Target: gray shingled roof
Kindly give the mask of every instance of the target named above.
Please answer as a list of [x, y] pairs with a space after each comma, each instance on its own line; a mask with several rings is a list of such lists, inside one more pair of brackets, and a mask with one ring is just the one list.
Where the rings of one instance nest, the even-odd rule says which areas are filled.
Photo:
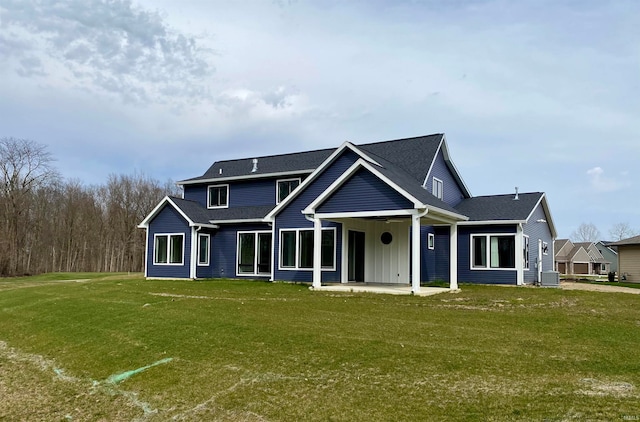
[[611, 243], [607, 246], [617, 246], [632, 245], [636, 245], [640, 244], [640, 234], [639, 236], [631, 237], [632, 238], [623, 239], [619, 241]]
[[473, 197], [465, 199], [455, 207], [458, 212], [469, 217], [469, 221], [483, 221], [506, 220], [514, 221], [527, 219], [542, 196], [542, 192], [536, 192], [532, 193], [519, 193], [519, 200], [514, 200], [515, 194], [484, 196]]
[[218, 209], [207, 209], [199, 203], [195, 201], [187, 200], [175, 197], [169, 197], [183, 213], [196, 224], [210, 224], [210, 221], [223, 222], [223, 221], [257, 219], [262, 219], [272, 210], [274, 206], [254, 206]]
[[[296, 153], [247, 158], [241, 159], [220, 161], [216, 162], [201, 176], [185, 180], [182, 182], [191, 182], [202, 180], [243, 176], [254, 175], [258, 176], [264, 174], [310, 170], [314, 170], [327, 158], [336, 150], [334, 149], [327, 149]], [[257, 172], [252, 172], [254, 158], [258, 158]]]

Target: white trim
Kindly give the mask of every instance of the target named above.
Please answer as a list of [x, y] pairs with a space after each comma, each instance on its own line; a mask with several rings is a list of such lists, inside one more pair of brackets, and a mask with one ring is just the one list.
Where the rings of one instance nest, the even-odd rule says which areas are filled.
[[557, 234], [556, 229], [551, 214], [546, 197], [546, 193], [542, 193], [541, 197], [533, 208], [531, 212], [527, 217], [526, 222], [528, 222], [539, 205], [542, 205], [544, 214], [545, 212], [547, 222], [546, 223], [550, 229], [552, 240], [556, 240]]
[[[146, 227], [145, 230], [145, 251], [144, 266], [145, 264], [144, 271], [144, 277], [146, 278], [148, 275], [148, 270], [149, 242], [149, 231]], [[154, 242], [155, 244], [155, 239]]]
[[361, 168], [364, 168], [372, 173], [403, 196], [408, 200], [413, 203], [414, 208], [421, 208], [422, 203], [396, 184], [383, 175], [368, 162], [361, 158], [357, 160], [317, 197], [303, 210], [303, 214], [314, 214], [317, 207], [321, 205], [332, 194], [336, 191], [356, 172]]
[[218, 225], [221, 224], [227, 224], [248, 223], [264, 223], [264, 220], [260, 218], [256, 218], [258, 219], [244, 219], [222, 220], [211, 220], [208, 222], [216, 226], [215, 228], [219, 228]]
[[[237, 231], [236, 236], [236, 259], [235, 268], [237, 277], [262, 277], [271, 276], [273, 268], [272, 267], [268, 273], [262, 273], [258, 272], [259, 239], [259, 234], [271, 234], [272, 238], [272, 248], [273, 246], [273, 234], [272, 230], [248, 230], [244, 231]], [[239, 270], [240, 247], [241, 243], [240, 244], [239, 238], [241, 234], [255, 234], [254, 243], [254, 252], [253, 263], [254, 273], [240, 273]], [[273, 255], [273, 248], [270, 254]], [[271, 257], [270, 260], [271, 263]]]
[[[524, 254], [524, 249], [525, 244], [527, 247], [526, 249], [529, 254], [525, 260], [526, 264], [525, 266], [523, 262], [524, 270], [525, 271], [530, 271], [530, 236], [525, 234], [523, 234], [523, 252]], [[526, 238], [528, 242], [524, 242], [524, 238]]]
[[523, 226], [520, 224], [516, 226], [516, 235], [514, 241], [514, 249], [515, 247], [514, 255], [516, 271], [516, 285], [524, 285], [524, 249]]
[[435, 234], [433, 233], [426, 233], [428, 234], [427, 239], [427, 246], [428, 250], [435, 250]]
[[458, 290], [458, 275], [457, 271], [458, 267], [458, 230], [457, 223], [453, 222], [450, 226], [450, 249], [449, 253], [450, 257], [450, 290]]
[[326, 169], [345, 149], [349, 149], [356, 154], [367, 161], [380, 167], [383, 167], [354, 145], [348, 141], [346, 141], [339, 147], [304, 180], [295, 191], [291, 193], [288, 197], [274, 208], [264, 219], [264, 221], [273, 221], [276, 215], [290, 202], [294, 199]]
[[188, 180], [182, 181], [175, 183], [179, 186], [185, 185], [202, 184], [215, 183], [250, 179], [267, 178], [271, 178], [283, 176], [287, 176], [303, 174], [308, 174], [312, 173], [315, 169], [305, 169], [301, 170], [298, 170], [282, 172], [267, 173], [246, 175], [240, 176], [231, 176], [227, 177], [213, 178], [193, 180]]
[[525, 224], [527, 220], [484, 220], [482, 221], [464, 221], [457, 223], [460, 225], [506, 225]]
[[[434, 176], [433, 178], [432, 176], [432, 195], [441, 200], [444, 200], [444, 181]], [[441, 185], [440, 186], [440, 190], [441, 196], [436, 195], [436, 189], [435, 189], [437, 184]]]
[[[154, 233], [153, 254], [153, 266], [184, 266], [184, 256], [186, 252], [184, 247], [185, 245], [185, 233]], [[170, 240], [172, 236], [182, 236], [182, 248], [181, 263], [173, 263], [169, 262], [171, 254], [171, 242]], [[160, 236], [167, 236], [167, 263], [160, 263], [156, 262], [156, 238]]]
[[300, 177], [294, 178], [278, 179], [276, 180], [275, 195], [276, 205], [285, 200], [286, 196], [281, 202], [278, 197], [279, 195], [279, 183], [281, 182], [298, 181], [298, 185], [292, 191], [291, 190], [287, 196], [287, 197], [293, 193], [300, 185], [302, 183], [302, 179]]
[[166, 204], [170, 204], [187, 222], [190, 227], [196, 226], [216, 229], [220, 228], [214, 224], [210, 224], [196, 223], [187, 216], [176, 204], [169, 196], [165, 196], [159, 203], [145, 218], [137, 227], [140, 228], [148, 228], [150, 222], [162, 209]]
[[319, 213], [311, 214], [318, 218], [332, 220], [330, 219], [349, 218], [355, 218], [378, 217], [407, 216], [413, 215], [413, 210], [387, 210], [383, 211], [362, 211], [342, 213]]
[[[543, 241], [542, 244], [542, 249], [543, 253], [542, 254], [543, 256], [547, 256], [549, 255], [548, 250], [548, 242]], [[545, 244], [546, 246], [546, 253], [545, 250]]]
[[[470, 243], [469, 241], [470, 258], [469, 267], [471, 271], [517, 271], [518, 267], [517, 256], [518, 256], [517, 249], [517, 243], [515, 240], [517, 237], [517, 233], [478, 233], [469, 235]], [[490, 238], [495, 236], [504, 237], [514, 237], [514, 242], [515, 253], [514, 260], [514, 267], [510, 268], [498, 267], [491, 267], [491, 245]], [[488, 239], [486, 245], [486, 252], [485, 250], [487, 267], [474, 267], [473, 262], [473, 237], [484, 237]]]
[[[213, 184], [207, 186], [207, 209], [224, 209], [229, 208], [230, 197], [230, 193], [229, 184]], [[227, 192], [226, 195], [226, 205], [211, 206], [211, 199], [210, 194], [211, 188], [216, 188], [219, 187], [226, 187]]]
[[437, 158], [441, 150], [443, 142], [444, 136], [442, 136], [439, 144], [435, 154], [433, 157], [432, 161], [427, 172], [423, 183], [422, 185], [426, 190], [427, 183], [429, 179], [429, 177], [434, 166]]
[[[280, 228], [278, 235], [279, 243], [278, 258], [278, 270], [283, 271], [313, 271], [313, 266], [308, 268], [303, 268], [299, 266], [300, 256], [300, 231], [310, 231], [314, 232], [314, 228]], [[295, 267], [282, 267], [282, 232], [296, 232], [295, 243]], [[333, 231], [334, 235], [334, 244], [332, 256], [333, 258], [333, 263], [332, 267], [321, 267], [321, 271], [336, 271], [337, 253], [337, 232], [336, 227], [322, 227], [320, 231]], [[315, 234], [314, 236], [314, 244], [315, 242]], [[316, 217], [316, 218], [320, 219], [322, 218]]]
[[191, 227], [191, 251], [189, 259], [190, 275], [190, 279], [196, 279], [197, 273], [196, 274], [197, 264], [197, 257], [194, 253], [195, 248], [197, 240], [197, 231], [201, 228]]
[[421, 275], [421, 242], [420, 238], [421, 224], [421, 212], [415, 212], [411, 219], [411, 239], [410, 244], [411, 248], [411, 290], [414, 295], [420, 293]]
[[[211, 235], [207, 233], [197, 233], [197, 266], [208, 266], [210, 265], [211, 243]], [[207, 252], [206, 263], [201, 263], [200, 260], [200, 237], [206, 237], [207, 239]]]
[[[313, 251], [312, 266], [313, 270], [312, 277], [312, 284], [313, 288], [317, 288], [321, 287], [322, 275], [322, 220], [318, 218], [314, 218], [313, 223], [314, 223], [313, 232], [314, 236], [313, 243]], [[334, 230], [334, 250], [333, 255], [334, 267], [335, 269], [336, 253], [335, 247], [336, 243], [336, 230]]]

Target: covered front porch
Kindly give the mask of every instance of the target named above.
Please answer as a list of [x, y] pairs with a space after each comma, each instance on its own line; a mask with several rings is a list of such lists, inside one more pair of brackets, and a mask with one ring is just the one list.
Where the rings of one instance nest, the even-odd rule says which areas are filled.
[[365, 283], [353, 283], [330, 283], [322, 285], [318, 287], [314, 287], [314, 290], [321, 291], [339, 292], [346, 293], [370, 293], [379, 294], [402, 295], [409, 295], [428, 296], [453, 291], [449, 288], [441, 287], [422, 287], [417, 293], [413, 291], [412, 286], [408, 285], [385, 285]]
[[[425, 288], [421, 286], [422, 274], [422, 255], [430, 249], [431, 238], [421, 236], [421, 226], [449, 226], [449, 236], [447, 248], [449, 263], [448, 273], [449, 290], [458, 290], [457, 275], [457, 220], [426, 209], [414, 209], [360, 212], [318, 213], [307, 217], [314, 222], [314, 251], [313, 288], [320, 290], [355, 291], [368, 291], [393, 294], [423, 294], [423, 289], [427, 295], [441, 292], [443, 288]], [[323, 220], [340, 223], [342, 244], [337, 257], [341, 263], [340, 283], [322, 285], [321, 279], [320, 252], [322, 248], [320, 232]]]

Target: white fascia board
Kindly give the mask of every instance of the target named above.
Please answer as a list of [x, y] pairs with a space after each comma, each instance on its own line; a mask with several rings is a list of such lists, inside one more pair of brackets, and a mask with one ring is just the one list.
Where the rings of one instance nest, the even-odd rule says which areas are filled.
[[165, 196], [160, 202], [143, 221], [136, 227], [141, 228], [148, 228], [149, 223], [166, 204], [170, 205], [185, 219], [190, 227], [201, 227], [217, 229], [218, 226], [211, 224], [199, 224], [192, 221], [175, 203], [169, 196]]
[[485, 220], [481, 221], [467, 221], [459, 222], [458, 225], [509, 225], [522, 224], [527, 222], [524, 220]]
[[351, 143], [347, 140], [339, 147], [322, 163], [292, 192], [271, 211], [263, 220], [266, 222], [272, 222], [281, 209], [285, 207], [303, 191], [310, 184], [347, 148], [351, 150], [360, 156], [370, 161], [379, 166], [381, 165], [377, 163], [358, 149]]
[[427, 205], [425, 203], [424, 208], [430, 209], [430, 215], [433, 216], [433, 213], [439, 214], [443, 216], [448, 217], [458, 222], [458, 224], [468, 221], [470, 218], [461, 214], [452, 212], [433, 206]]
[[427, 183], [432, 170], [435, 164], [435, 162], [442, 147], [444, 136], [441, 139], [435, 154], [427, 172], [422, 186], [425, 187], [427, 186]]
[[555, 240], [557, 236], [557, 234], [550, 211], [546, 198], [546, 194], [542, 193], [541, 197], [536, 204], [532, 209], [530, 214], [526, 217], [526, 222], [529, 222], [533, 214], [539, 205], [542, 204], [543, 210], [545, 214], [548, 225], [552, 235], [552, 239]]
[[391, 187], [414, 204], [414, 208], [420, 208], [421, 202], [410, 195], [390, 180], [380, 173], [367, 161], [361, 158], [359, 159], [353, 164], [343, 173], [313, 201], [301, 213], [309, 215], [315, 213], [315, 209], [327, 199], [332, 194], [336, 191], [357, 171], [361, 168], [367, 169], [382, 181]]
[[385, 217], [410, 216], [415, 215], [414, 209], [408, 210], [400, 210], [371, 211], [363, 211], [340, 213], [320, 213], [314, 214], [314, 218], [325, 219], [355, 218], [381, 217]]
[[443, 139], [442, 143], [445, 162], [453, 174], [455, 179], [461, 184], [464, 191], [468, 198], [471, 198], [472, 196], [468, 187], [464, 181], [460, 173], [452, 160], [450, 155], [448, 146], [445, 135], [443, 135]]
[[[174, 203], [170, 200], [169, 196], [165, 196], [158, 204], [137, 227], [140, 228], [148, 228], [150, 222], [168, 201], [170, 203], [176, 208]], [[191, 221], [188, 218], [187, 221]]]
[[258, 219], [245, 219], [223, 220], [211, 220], [208, 222], [215, 226], [215, 228], [218, 228], [217, 224], [228, 224], [249, 223], [262, 223], [265, 221], [261, 218], [256, 218]]
[[278, 177], [289, 176], [303, 174], [309, 174], [313, 172], [313, 169], [306, 169], [300, 170], [283, 172], [279, 172], [259, 174], [255, 174], [238, 176], [234, 176], [215, 178], [191, 180], [180, 181], [176, 183], [178, 186], [195, 184], [212, 183], [241, 180]]

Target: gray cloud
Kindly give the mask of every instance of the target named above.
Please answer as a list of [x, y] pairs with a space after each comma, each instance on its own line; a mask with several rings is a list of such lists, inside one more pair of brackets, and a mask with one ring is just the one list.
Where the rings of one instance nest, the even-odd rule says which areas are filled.
[[214, 69], [210, 63], [211, 51], [203, 47], [197, 37], [178, 32], [165, 23], [159, 13], [133, 7], [130, 1], [108, 0], [89, 0], [37, 1], [3, 0], [0, 4], [0, 52], [17, 61], [16, 72], [22, 77], [35, 77], [56, 71], [65, 70], [73, 86], [119, 96], [128, 102], [196, 102], [210, 98], [207, 87]]

